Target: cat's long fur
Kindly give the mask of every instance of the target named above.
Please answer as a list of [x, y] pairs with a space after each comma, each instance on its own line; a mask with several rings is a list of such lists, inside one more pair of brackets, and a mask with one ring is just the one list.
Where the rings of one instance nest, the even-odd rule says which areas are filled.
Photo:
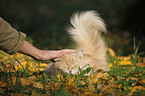
[[106, 29], [105, 25], [103, 21], [95, 11], [85, 11], [87, 12], [78, 13], [74, 14], [71, 19], [70, 21], [71, 21], [72, 26], [68, 27], [67, 32], [70, 34], [72, 39], [76, 42], [77, 48], [78, 49], [82, 49], [83, 51], [83, 53], [82, 53], [78, 51], [75, 53], [67, 53], [56, 62], [55, 61], [54, 68], [55, 68], [67, 73], [71, 73], [75, 74], [78, 72], [78, 68], [81, 67], [85, 66], [86, 64], [90, 64], [91, 66], [94, 70], [95, 71], [98, 69], [102, 69], [106, 71], [108, 70], [108, 66], [106, 60], [106, 48], [105, 43], [101, 35], [102, 32], [106, 33]]

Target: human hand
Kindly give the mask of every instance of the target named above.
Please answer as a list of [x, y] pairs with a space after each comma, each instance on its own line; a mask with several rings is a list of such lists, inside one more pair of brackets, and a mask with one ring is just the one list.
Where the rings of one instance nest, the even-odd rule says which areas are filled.
[[66, 53], [75, 52], [76, 50], [69, 49], [65, 49], [63, 50], [55, 51], [45, 50], [41, 50], [41, 54], [42, 54], [40, 58], [40, 60], [48, 60], [61, 57]]
[[51, 50], [41, 50], [35, 47], [25, 40], [24, 42], [24, 46], [23, 44], [22, 49], [21, 47], [18, 51], [22, 53], [30, 56], [38, 60], [48, 60], [61, 57], [62, 56], [66, 53], [73, 52], [77, 51], [76, 50], [66, 49], [57, 51]]

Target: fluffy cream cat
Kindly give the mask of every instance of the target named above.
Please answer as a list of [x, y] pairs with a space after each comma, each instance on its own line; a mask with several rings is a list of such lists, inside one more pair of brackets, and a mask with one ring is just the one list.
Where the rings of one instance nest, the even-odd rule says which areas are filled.
[[[97, 69], [101, 69], [105, 71], [108, 71], [108, 65], [106, 61], [106, 48], [105, 43], [101, 35], [102, 32], [106, 33], [106, 30], [105, 25], [103, 21], [95, 11], [85, 11], [87, 12], [78, 13], [74, 14], [71, 19], [70, 21], [72, 25], [73, 26], [68, 27], [67, 31], [71, 36], [71, 37], [75, 42], [77, 46], [77, 49], [82, 49], [80, 50], [79, 50], [75, 53], [68, 53], [66, 54], [53, 64], [49, 65], [47, 72], [52, 72], [55, 70], [60, 70], [63, 72], [75, 74], [79, 71], [79, 67], [81, 68], [85, 66], [88, 63], [95, 72]], [[89, 72], [88, 76], [90, 74]]]

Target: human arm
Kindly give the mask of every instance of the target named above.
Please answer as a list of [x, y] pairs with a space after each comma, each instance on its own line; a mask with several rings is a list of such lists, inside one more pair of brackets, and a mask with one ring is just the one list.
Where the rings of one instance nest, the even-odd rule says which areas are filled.
[[49, 60], [54, 58], [63, 56], [65, 53], [69, 52], [73, 52], [76, 50], [70, 50], [68, 49], [56, 51], [52, 50], [42, 50], [38, 49], [29, 43], [25, 40], [26, 36], [24, 33], [20, 32], [19, 32], [13, 28], [10, 24], [5, 21], [0, 17], [0, 49], [1, 49], [6, 52], [10, 54], [13, 54], [18, 51], [24, 54], [29, 55], [34, 58], [38, 60]]
[[0, 49], [10, 54], [12, 54], [16, 52], [23, 46], [24, 42], [24, 40], [26, 36], [24, 33], [20, 32], [19, 32], [16, 30], [8, 23], [0, 17]]
[[24, 39], [24, 44], [18, 51], [22, 53], [30, 56], [38, 60], [48, 60], [53, 59], [58, 57], [58, 58], [62, 56], [66, 53], [71, 52], [75, 52], [75, 50], [67, 49], [57, 51], [51, 50], [41, 50], [35, 47], [25, 40]]

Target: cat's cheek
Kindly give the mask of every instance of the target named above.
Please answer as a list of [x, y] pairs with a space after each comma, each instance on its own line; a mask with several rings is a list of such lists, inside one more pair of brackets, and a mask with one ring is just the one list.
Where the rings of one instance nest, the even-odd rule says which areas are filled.
[[65, 70], [65, 73], [71, 73], [67, 70]]
[[71, 73], [73, 74], [77, 74], [78, 70], [72, 70]]

